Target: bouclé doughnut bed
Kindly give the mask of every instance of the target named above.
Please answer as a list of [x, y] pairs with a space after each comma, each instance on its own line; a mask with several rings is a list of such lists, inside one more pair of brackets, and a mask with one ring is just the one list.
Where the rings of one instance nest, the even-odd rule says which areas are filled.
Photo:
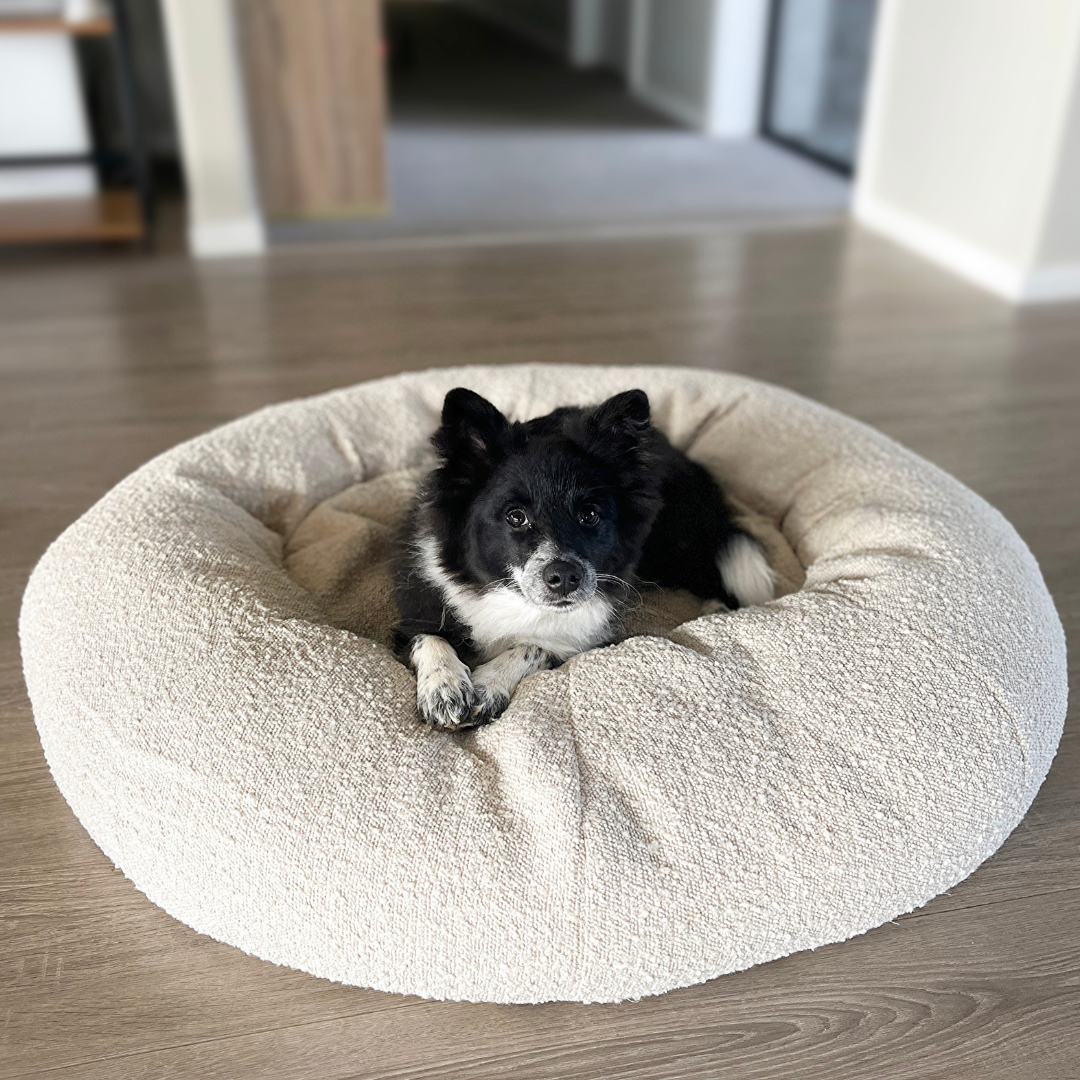
[[[26, 677], [46, 757], [59, 788], [101, 850], [154, 902], [194, 929], [260, 957], [341, 982], [428, 997], [498, 1002], [613, 1001], [655, 994], [858, 934], [921, 905], [973, 872], [1019, 823], [1051, 764], [1066, 709], [1065, 651], [1061, 627], [1033, 556], [1003, 517], [962, 484], [870, 428], [796, 395], [743, 377], [668, 368], [539, 367], [445, 369], [400, 376], [265, 409], [163, 453], [117, 486], [51, 545], [29, 582], [20, 620]], [[414, 677], [389, 650], [394, 617], [387, 568], [392, 533], [425, 466], [444, 393], [459, 384], [476, 389], [516, 420], [641, 386], [672, 443], [714, 472], [770, 555], [782, 594], [767, 605], [701, 617], [692, 597], [646, 592], [628, 639], [527, 678], [497, 723], [455, 734], [417, 722]]]

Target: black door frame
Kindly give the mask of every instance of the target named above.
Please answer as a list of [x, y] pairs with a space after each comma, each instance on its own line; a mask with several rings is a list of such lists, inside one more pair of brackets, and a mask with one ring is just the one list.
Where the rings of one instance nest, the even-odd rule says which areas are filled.
[[768, 140], [807, 158], [828, 169], [847, 177], [853, 176], [854, 166], [842, 160], [774, 130], [769, 124], [775, 95], [774, 90], [779, 58], [780, 20], [781, 10], [785, 0], [770, 0], [768, 18], [767, 40], [759, 128], [761, 135]]

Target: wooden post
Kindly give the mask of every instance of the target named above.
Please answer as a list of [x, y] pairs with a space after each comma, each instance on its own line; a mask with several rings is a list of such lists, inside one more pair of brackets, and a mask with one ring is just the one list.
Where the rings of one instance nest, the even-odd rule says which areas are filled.
[[284, 219], [382, 214], [386, 205], [384, 134], [385, 122], [385, 81], [379, 0], [237, 0], [238, 24], [261, 203], [266, 217]]

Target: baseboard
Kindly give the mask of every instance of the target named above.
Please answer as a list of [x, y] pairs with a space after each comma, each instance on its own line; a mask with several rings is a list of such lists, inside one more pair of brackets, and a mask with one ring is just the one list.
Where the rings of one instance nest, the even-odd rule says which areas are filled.
[[641, 82], [630, 85], [630, 92], [642, 102], [664, 115], [697, 130], [704, 130], [706, 122], [705, 111], [682, 98], [646, 82]]
[[857, 221], [961, 276], [1009, 300], [1020, 300], [1024, 274], [1021, 268], [969, 242], [890, 205], [868, 196], [856, 194], [853, 211]]
[[1008, 261], [949, 232], [874, 198], [856, 194], [853, 211], [857, 221], [970, 281], [1013, 303], [1035, 303], [1061, 301], [1080, 298], [1080, 262], [1034, 267], [1024, 267]]
[[1080, 299], [1080, 262], [1040, 266], [1030, 271], [1026, 278], [1021, 299], [1027, 302], [1050, 302]]
[[261, 254], [267, 249], [265, 228], [261, 219], [254, 217], [246, 217], [222, 221], [192, 223], [188, 229], [189, 248], [194, 256], [201, 258], [212, 258]]

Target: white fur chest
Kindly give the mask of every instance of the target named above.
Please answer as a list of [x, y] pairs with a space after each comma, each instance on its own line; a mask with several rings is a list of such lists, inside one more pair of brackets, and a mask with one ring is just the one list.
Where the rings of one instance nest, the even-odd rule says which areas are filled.
[[606, 600], [599, 595], [572, 609], [544, 611], [508, 587], [501, 587], [471, 596], [448, 597], [450, 605], [461, 620], [470, 627], [471, 635], [486, 661], [516, 644], [534, 644], [563, 660], [609, 640], [609, 631], [613, 612]]
[[610, 640], [614, 609], [603, 595], [595, 594], [589, 601], [567, 609], [546, 610], [528, 601], [516, 590], [508, 586], [499, 586], [480, 591], [454, 582], [440, 565], [434, 539], [425, 538], [417, 545], [422, 572], [443, 594], [446, 604], [470, 631], [470, 635], [485, 661], [518, 644], [534, 644], [562, 660]]

